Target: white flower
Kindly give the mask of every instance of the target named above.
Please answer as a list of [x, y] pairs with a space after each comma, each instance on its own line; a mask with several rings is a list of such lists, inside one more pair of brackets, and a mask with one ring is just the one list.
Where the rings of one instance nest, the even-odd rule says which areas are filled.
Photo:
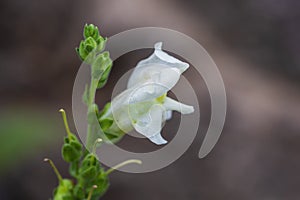
[[171, 118], [173, 110], [186, 114], [194, 112], [194, 108], [191, 106], [183, 104], [167, 97], [167, 93], [178, 81], [181, 75], [190, 65], [173, 57], [162, 51], [162, 43], [160, 42], [155, 44], [155, 50], [153, 54], [146, 59], [139, 62], [135, 68], [127, 84], [127, 89], [113, 99], [111, 103], [111, 107], [102, 115], [100, 119], [111, 118], [114, 120], [113, 128], [119, 127], [123, 132], [128, 132], [134, 129], [141, 134], [145, 136], [154, 143], [158, 145], [168, 143], [161, 135], [161, 131], [163, 122]]

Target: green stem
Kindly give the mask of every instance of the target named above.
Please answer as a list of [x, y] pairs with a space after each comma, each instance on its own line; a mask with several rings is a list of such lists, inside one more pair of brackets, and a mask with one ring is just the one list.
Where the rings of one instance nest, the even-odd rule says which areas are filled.
[[46, 158], [45, 157], [44, 162], [48, 162], [52, 168], [56, 175], [60, 183], [63, 181], [62, 177], [59, 172], [55, 165], [54, 164], [51, 159]]
[[93, 186], [90, 191], [88, 195], [87, 200], [91, 200], [94, 189], [98, 188], [97, 187], [97, 185], [93, 185]]
[[62, 115], [65, 128], [68, 135], [68, 137], [70, 137], [72, 133], [71, 133], [67, 120], [66, 113], [64, 109], [60, 109], [59, 111]]
[[134, 163], [138, 164], [142, 164], [142, 161], [140, 160], [135, 159], [131, 159], [126, 161], [125, 161], [119, 164], [118, 164], [115, 166], [107, 170], [106, 173], [108, 175], [117, 169], [124, 166], [128, 164]]
[[96, 152], [98, 144], [102, 142], [103, 140], [100, 138], [96, 139], [96, 141], [94, 143], [92, 151], [93, 154], [96, 154]]
[[[89, 90], [89, 94], [88, 109], [88, 113], [91, 110], [93, 105], [94, 105], [95, 101], [95, 97], [98, 84], [98, 79], [94, 79], [91, 75], [91, 81]], [[87, 134], [86, 145], [87, 149], [91, 151], [92, 146], [94, 143], [95, 139], [95, 135], [93, 135], [93, 133], [95, 130], [93, 124], [90, 124], [90, 122], [88, 122]]]

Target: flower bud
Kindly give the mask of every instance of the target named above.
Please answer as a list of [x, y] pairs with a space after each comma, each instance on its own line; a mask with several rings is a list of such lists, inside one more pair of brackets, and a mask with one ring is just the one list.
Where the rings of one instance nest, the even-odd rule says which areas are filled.
[[94, 182], [92, 183], [95, 185], [97, 185], [97, 189], [96, 187], [93, 192], [92, 199], [99, 199], [99, 197], [100, 197], [106, 192], [109, 187], [109, 180], [107, 174], [102, 170], [98, 175]]
[[74, 195], [75, 196], [79, 199], [85, 199], [85, 193], [82, 186], [79, 184], [78, 184], [74, 187], [73, 191]]
[[96, 57], [96, 58], [92, 64], [92, 76], [93, 78], [102, 80], [104, 77], [104, 75], [106, 80], [108, 77], [108, 75], [112, 66], [112, 61], [109, 56], [109, 54], [108, 52], [104, 52], [100, 54]]
[[92, 61], [90, 61], [92, 56], [91, 52], [92, 53], [94, 53], [94, 50], [97, 49], [98, 44], [97, 43], [92, 37], [89, 37], [84, 40], [83, 39], [80, 43], [79, 49], [78, 47], [76, 50], [78, 54], [81, 59], [82, 60], [87, 62], [88, 63]]
[[67, 179], [63, 179], [58, 186], [54, 191], [54, 200], [73, 200], [74, 198], [72, 194], [73, 184], [71, 180]]
[[87, 182], [89, 182], [95, 179], [97, 176], [99, 172], [101, 167], [99, 162], [95, 156], [95, 155], [90, 153], [83, 159], [81, 167], [79, 169], [79, 174], [81, 178]]
[[94, 39], [94, 40], [97, 44], [97, 52], [99, 52], [103, 50], [106, 40], [106, 38], [103, 38], [99, 33], [98, 27], [92, 24], [87, 25], [87, 23], [84, 28], [84, 36], [86, 39], [90, 37]]
[[86, 24], [84, 28], [84, 33], [83, 33], [85, 38], [91, 37], [95, 39], [98, 37], [99, 37], [99, 32], [98, 27], [92, 24]]
[[62, 156], [65, 161], [70, 163], [76, 161], [77, 161], [81, 158], [82, 154], [82, 146], [80, 142], [78, 140], [76, 136], [72, 134], [71, 137], [65, 137], [64, 142], [64, 144], [62, 148]]

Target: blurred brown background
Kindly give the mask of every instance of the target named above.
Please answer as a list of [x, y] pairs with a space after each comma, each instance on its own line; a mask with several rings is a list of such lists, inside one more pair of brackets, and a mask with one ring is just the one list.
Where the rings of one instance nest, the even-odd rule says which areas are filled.
[[[300, 161], [299, 157], [300, 151], [300, 58], [299, 54], [300, 46], [300, 0], [250, 0], [244, 1], [230, 0], [224, 1], [134, 0], [88, 1], [70, 0], [60, 1], [56, 0], [48, 1], [29, 0], [25, 1], [11, 0], [1, 0], [0, 5], [1, 31], [0, 66], [0, 199], [6, 200], [21, 199], [48, 199], [57, 181], [50, 167], [42, 162], [44, 156], [53, 158], [63, 175], [67, 176], [67, 166], [60, 157], [60, 147], [64, 133], [62, 122], [57, 110], [62, 107], [66, 109], [71, 120], [71, 99], [73, 82], [78, 68], [81, 63], [77, 57], [74, 49], [82, 38], [82, 28], [85, 23], [93, 23], [99, 26], [102, 35], [109, 36], [130, 28], [146, 26], [160, 26], [180, 31], [192, 37], [205, 47], [218, 66], [223, 77], [227, 91], [228, 105], [227, 119], [223, 133], [216, 147], [205, 159], [199, 160], [197, 155], [209, 121], [210, 113], [210, 103], [206, 87], [200, 76], [195, 76], [191, 69], [184, 74], [194, 86], [198, 94], [202, 118], [197, 138], [185, 154], [173, 164], [159, 171], [146, 174], [128, 174], [116, 171], [111, 177], [111, 187], [102, 199], [174, 199], [232, 199], [295, 200], [300, 199]], [[133, 66], [140, 59], [148, 55], [151, 51], [142, 51], [122, 57], [116, 61], [107, 86], [99, 93], [98, 101], [101, 106], [109, 99], [111, 90], [120, 76]], [[167, 124], [163, 134], [168, 138], [175, 131], [179, 115], [175, 114], [175, 118]], [[123, 143], [130, 145], [134, 139], [126, 138]], [[140, 147], [151, 145], [146, 141], [141, 141]]]

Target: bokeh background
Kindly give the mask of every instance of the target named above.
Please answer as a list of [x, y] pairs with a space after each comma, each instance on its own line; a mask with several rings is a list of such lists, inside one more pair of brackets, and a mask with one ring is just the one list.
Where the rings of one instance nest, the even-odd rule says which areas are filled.
[[[111, 187], [102, 199], [108, 200], [119, 199], [192, 199], [232, 199], [295, 200], [300, 199], [300, 157], [300, 81], [300, 25], [300, 0], [251, 0], [239, 1], [235, 0], [219, 1], [140, 0], [104, 1], [55, 0], [49, 1], [29, 0], [25, 1], [13, 0], [1, 0], [0, 5], [1, 32], [0, 45], [0, 196], [2, 200], [27, 199], [33, 200], [49, 199], [57, 181], [50, 167], [41, 161], [45, 156], [53, 159], [63, 175], [68, 177], [67, 166], [60, 157], [60, 149], [65, 132], [58, 109], [65, 108], [71, 122], [71, 99], [73, 82], [80, 64], [74, 49], [79, 43], [82, 37], [82, 29], [85, 23], [93, 23], [99, 26], [103, 35], [110, 36], [130, 28], [146, 26], [160, 26], [180, 31], [192, 37], [205, 47], [218, 66], [223, 77], [227, 91], [228, 105], [227, 119], [222, 136], [213, 151], [206, 158], [199, 160], [197, 155], [209, 122], [210, 112], [210, 103], [207, 89], [202, 79], [194, 74], [192, 70], [188, 71], [183, 75], [192, 83], [199, 98], [201, 113], [200, 129], [197, 138], [185, 154], [173, 164], [161, 170], [145, 174], [130, 174], [115, 172], [111, 177]], [[123, 56], [115, 62], [108, 84], [97, 96], [98, 103], [102, 105], [109, 100], [112, 88], [120, 76], [135, 65], [138, 60], [147, 56], [152, 51], [141, 51]], [[172, 138], [172, 132], [176, 131], [179, 115], [175, 114], [174, 119], [167, 123], [163, 133], [166, 138]], [[127, 137], [121, 144], [130, 147], [133, 143], [141, 149], [153, 147], [144, 139], [139, 143]]]

